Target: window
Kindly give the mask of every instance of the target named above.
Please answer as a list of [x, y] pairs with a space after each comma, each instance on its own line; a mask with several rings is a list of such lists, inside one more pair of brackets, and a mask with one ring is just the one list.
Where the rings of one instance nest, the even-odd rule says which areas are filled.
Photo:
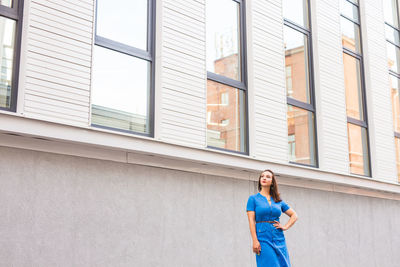
[[396, 154], [396, 161], [398, 181], [400, 182], [400, 100], [399, 95], [400, 73], [399, 65], [400, 53], [400, 31], [398, 11], [399, 6], [397, 0], [384, 0], [383, 3], [384, 10], [385, 28], [386, 38], [387, 42], [388, 67], [389, 77], [391, 92], [391, 96], [393, 116], [394, 131]]
[[363, 63], [359, 11], [358, 1], [340, 0], [341, 24], [343, 55], [344, 77], [345, 83], [346, 105], [349, 155], [350, 167], [350, 172], [356, 174], [370, 176], [370, 167], [369, 144], [365, 93]]
[[1, 69], [0, 74], [0, 110], [16, 111], [17, 94], [18, 82], [19, 60], [22, 24], [23, 4], [22, 0], [9, 0], [5, 1], [0, 1], [0, 55], [1, 59], [0, 66]]
[[312, 63], [311, 48], [311, 32], [309, 20], [309, 4], [308, 0], [283, 0], [284, 27], [285, 64], [286, 76], [287, 107], [288, 141], [289, 162], [317, 167], [316, 135], [315, 130], [315, 112], [314, 93]]
[[246, 120], [247, 108], [247, 88], [245, 54], [245, 50], [244, 1], [238, 0], [206, 0], [206, 14], [207, 80], [207, 146], [212, 148], [226, 150], [243, 154], [247, 154], [248, 147], [247, 118]]
[[154, 20], [155, 0], [97, 0], [95, 44], [93, 54], [91, 109], [92, 114], [91, 119], [92, 126], [112, 129], [150, 136], [153, 136], [154, 74]]

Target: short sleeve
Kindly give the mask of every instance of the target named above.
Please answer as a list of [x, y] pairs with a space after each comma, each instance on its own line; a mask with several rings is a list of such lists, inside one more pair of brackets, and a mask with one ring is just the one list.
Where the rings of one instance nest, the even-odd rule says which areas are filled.
[[281, 208], [282, 212], [286, 212], [289, 208], [290, 210], [290, 207], [287, 203], [282, 200], [281, 203]]
[[249, 196], [247, 203], [246, 209], [246, 213], [248, 211], [255, 211], [255, 201], [253, 196]]

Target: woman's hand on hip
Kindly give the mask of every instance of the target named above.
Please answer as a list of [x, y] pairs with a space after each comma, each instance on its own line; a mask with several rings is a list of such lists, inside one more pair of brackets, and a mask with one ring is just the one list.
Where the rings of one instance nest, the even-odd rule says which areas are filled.
[[287, 228], [284, 226], [278, 221], [274, 220], [275, 223], [273, 224], [276, 229], [282, 229], [284, 231], [288, 229], [289, 228]]

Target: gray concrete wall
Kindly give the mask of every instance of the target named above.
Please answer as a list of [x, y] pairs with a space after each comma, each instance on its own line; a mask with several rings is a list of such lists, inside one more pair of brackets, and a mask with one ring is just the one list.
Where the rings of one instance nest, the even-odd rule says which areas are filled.
[[[192, 266], [221, 267], [256, 267], [255, 259], [251, 249], [251, 242], [245, 208], [248, 195], [256, 192], [254, 182], [186, 172], [24, 150], [0, 147], [0, 266], [135, 266], [188, 267]], [[285, 233], [293, 267], [350, 267], [394, 267], [399, 266], [400, 258], [398, 251], [400, 244], [400, 206], [398, 201], [343, 194], [281, 185], [280, 189], [283, 199], [297, 211], [300, 220]], [[283, 214], [282, 223], [289, 219]]]

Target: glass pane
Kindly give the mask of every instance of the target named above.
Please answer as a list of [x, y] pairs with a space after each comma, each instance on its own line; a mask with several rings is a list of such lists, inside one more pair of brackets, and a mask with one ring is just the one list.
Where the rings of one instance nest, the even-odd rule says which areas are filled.
[[360, 52], [360, 41], [359, 26], [345, 18], [341, 17], [341, 25], [342, 39], [342, 43], [343, 47], [345, 47], [351, 50], [358, 52]]
[[150, 67], [150, 63], [146, 61], [94, 45], [93, 60], [92, 89], [92, 124], [100, 125], [125, 130], [144, 133], [149, 133], [149, 107]]
[[1, 62], [0, 66], [1, 70], [0, 75], [0, 108], [10, 108], [12, 103], [11, 102], [12, 78], [13, 78], [13, 61], [14, 51], [15, 33], [16, 21], [2, 17], [0, 17], [0, 54]]
[[396, 30], [389, 26], [385, 24], [385, 27], [386, 39], [398, 45], [400, 45], [399, 38], [399, 31]]
[[399, 73], [400, 52], [398, 48], [392, 44], [391, 44], [387, 42], [387, 47], [388, 63], [388, 68], [394, 72]]
[[396, 154], [396, 160], [397, 172], [398, 180], [400, 183], [400, 138], [395, 138]]
[[353, 20], [354, 21], [359, 22], [358, 11], [358, 7], [345, 0], [340, 0], [340, 10], [341, 14]]
[[148, 9], [148, 0], [97, 0], [97, 15], [96, 34], [99, 36], [134, 47], [144, 50], [147, 50], [147, 45]]
[[285, 62], [286, 70], [286, 82], [287, 96], [291, 97], [303, 102], [310, 103], [309, 75], [308, 53], [307, 44], [307, 36], [289, 27], [285, 26], [284, 29]]
[[400, 80], [397, 78], [389, 74], [391, 93], [392, 107], [393, 115], [394, 131], [400, 133], [400, 105], [399, 90], [399, 86]]
[[351, 173], [356, 174], [370, 176], [369, 169], [369, 160], [367, 134], [367, 130], [364, 128], [347, 122], [348, 129], [349, 149], [350, 171]]
[[6, 6], [12, 8], [13, 2], [13, 0], [0, 0], [0, 5]]
[[316, 160], [314, 128], [314, 114], [311, 112], [291, 105], [287, 105], [287, 112], [288, 134], [288, 146], [289, 160], [294, 162], [311, 165], [316, 165]]
[[305, 28], [309, 28], [308, 17], [308, 1], [306, 0], [283, 0], [283, 17]]
[[239, 11], [239, 5], [237, 2], [230, 0], [221, 0], [217, 1], [213, 0], [206, 0], [206, 24], [207, 64], [207, 71], [222, 75], [237, 80], [241, 80], [240, 55], [240, 34]]
[[361, 79], [360, 64], [359, 60], [345, 53], [343, 53], [344, 74], [345, 82], [346, 100], [346, 104], [347, 116], [360, 120], [364, 120], [363, 111], [363, 106], [361, 86]]
[[207, 145], [231, 150], [245, 152], [246, 150], [245, 107], [245, 92], [242, 90], [209, 80], [207, 80]]
[[398, 28], [398, 20], [397, 3], [396, 5], [397, 0], [383, 0], [384, 18], [385, 22], [390, 24], [397, 28]]

